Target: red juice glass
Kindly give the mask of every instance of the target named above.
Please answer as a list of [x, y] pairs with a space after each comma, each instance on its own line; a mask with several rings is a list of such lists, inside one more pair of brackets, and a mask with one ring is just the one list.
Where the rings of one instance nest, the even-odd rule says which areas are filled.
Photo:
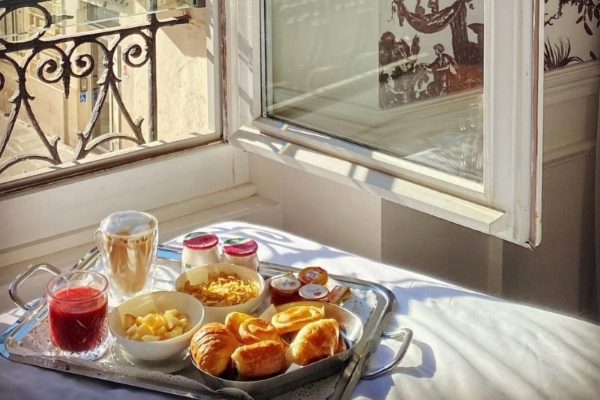
[[92, 271], [71, 271], [54, 277], [47, 285], [48, 315], [51, 341], [55, 347], [71, 356], [76, 356], [86, 359], [95, 359], [101, 356], [105, 352], [108, 333], [107, 323], [108, 309], [108, 281], [103, 275]]

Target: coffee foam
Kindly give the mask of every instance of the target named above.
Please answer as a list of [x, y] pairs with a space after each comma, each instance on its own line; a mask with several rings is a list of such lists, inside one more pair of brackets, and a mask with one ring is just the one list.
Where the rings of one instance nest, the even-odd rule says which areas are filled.
[[112, 214], [103, 221], [101, 225], [101, 230], [106, 234], [113, 236], [128, 237], [148, 233], [154, 229], [155, 229], [157, 222], [153, 217], [147, 214], [136, 211], [121, 211]]

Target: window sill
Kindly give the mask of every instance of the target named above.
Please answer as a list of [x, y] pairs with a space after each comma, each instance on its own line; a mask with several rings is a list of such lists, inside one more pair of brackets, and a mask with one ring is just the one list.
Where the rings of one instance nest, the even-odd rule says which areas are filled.
[[380, 197], [467, 227], [481, 232], [502, 237], [510, 232], [506, 229], [508, 214], [405, 180], [373, 168], [362, 165], [357, 162], [345, 160], [310, 148], [252, 130], [243, 127], [228, 138], [232, 145], [254, 154], [279, 162], [378, 196]]
[[[225, 144], [205, 146], [108, 170], [31, 190], [18, 195], [7, 196], [0, 200], [0, 225], [4, 228], [0, 232], [0, 266], [11, 265], [65, 249], [91, 243], [91, 235], [101, 220], [111, 213], [120, 210], [134, 209], [156, 213], [160, 221], [178, 221], [180, 225], [187, 217], [214, 207], [253, 196], [256, 188], [249, 181], [248, 159], [246, 154]], [[165, 225], [161, 230], [161, 234], [168, 232]]]

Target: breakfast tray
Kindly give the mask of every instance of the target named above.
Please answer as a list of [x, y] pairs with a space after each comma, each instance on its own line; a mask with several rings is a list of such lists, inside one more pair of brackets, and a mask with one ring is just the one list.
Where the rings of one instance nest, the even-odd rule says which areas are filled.
[[[381, 285], [356, 279], [332, 275], [331, 278], [351, 288], [352, 295], [342, 306], [358, 315], [364, 326], [363, 336], [354, 346], [352, 355], [339, 372], [316, 371], [310, 365], [303, 368], [292, 386], [271, 388], [266, 392], [251, 396], [235, 387], [213, 390], [206, 385], [188, 357], [169, 364], [143, 363], [132, 360], [118, 351], [116, 344], [110, 342], [109, 349], [103, 357], [92, 362], [73, 358], [57, 357], [51, 353], [47, 319], [47, 305], [44, 297], [26, 305], [19, 297], [16, 289], [37, 270], [46, 270], [53, 267], [38, 263], [30, 267], [12, 282], [9, 290], [14, 302], [27, 310], [23, 316], [0, 336], [0, 354], [11, 361], [107, 381], [115, 382], [155, 391], [197, 399], [228, 398], [245, 398], [249, 399], [272, 398], [290, 399], [294, 398], [349, 399], [360, 379], [373, 379], [393, 369], [401, 360], [407, 349], [413, 334], [408, 328], [392, 333], [383, 333], [397, 304], [393, 293]], [[178, 249], [160, 247], [157, 259], [158, 271], [155, 281], [155, 290], [172, 290], [174, 281], [180, 270], [180, 253]], [[377, 347], [382, 336], [387, 337], [404, 336], [404, 340], [392, 362], [376, 371], [364, 373], [369, 356]], [[102, 270], [98, 251], [94, 248], [72, 268], [78, 270]], [[288, 272], [298, 272], [296, 268], [263, 262], [259, 272], [266, 279]], [[269, 304], [262, 304], [265, 309]]]

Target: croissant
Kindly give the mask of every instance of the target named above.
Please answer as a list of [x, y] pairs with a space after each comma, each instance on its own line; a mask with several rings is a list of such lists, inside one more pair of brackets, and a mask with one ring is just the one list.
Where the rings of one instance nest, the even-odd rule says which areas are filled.
[[304, 366], [320, 360], [334, 355], [339, 343], [338, 341], [339, 335], [339, 323], [334, 319], [323, 319], [318, 321], [309, 323], [300, 330], [288, 349], [286, 353], [286, 357], [289, 363], [293, 362], [300, 365]]
[[231, 356], [238, 346], [238, 343], [235, 337], [227, 328], [224, 324], [215, 322], [208, 323], [195, 333], [191, 340], [190, 349], [191, 356], [199, 368], [210, 375], [217, 376], [221, 375], [228, 365]]
[[251, 344], [266, 340], [272, 340], [277, 342], [281, 342], [281, 339], [274, 326], [269, 321], [259, 318], [249, 318], [244, 320], [239, 327], [239, 335], [241, 339], [240, 342], [244, 344]]
[[276, 329], [279, 335], [300, 330], [302, 328], [308, 323], [316, 321], [324, 318], [325, 312], [323, 307], [319, 308], [312, 306], [296, 306], [288, 309], [273, 316], [271, 323]]
[[338, 354], [343, 352], [347, 350], [348, 348], [345, 340], [342, 334], [339, 334], [338, 341], [338, 343], [335, 350], [335, 354]]
[[235, 350], [231, 357], [234, 365], [238, 372], [238, 377], [243, 380], [262, 379], [281, 372], [287, 367], [283, 346], [279, 343], [274, 341], [268, 340], [243, 346]]
[[246, 320], [253, 317], [247, 314], [239, 312], [231, 312], [226, 316], [225, 323], [227, 327], [233, 334], [239, 342], [243, 342], [241, 336], [240, 338], [239, 329], [242, 323]]

